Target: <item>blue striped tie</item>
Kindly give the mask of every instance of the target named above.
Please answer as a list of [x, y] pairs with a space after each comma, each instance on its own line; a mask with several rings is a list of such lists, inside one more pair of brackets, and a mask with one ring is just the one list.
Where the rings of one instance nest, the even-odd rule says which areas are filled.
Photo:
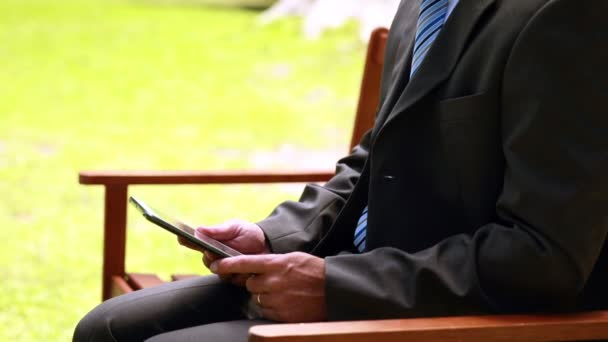
[[[410, 78], [415, 74], [428, 52], [432, 44], [435, 40], [443, 26], [447, 18], [448, 12], [448, 0], [422, 0], [418, 22], [414, 48]], [[354, 243], [355, 247], [361, 252], [365, 251], [366, 245], [366, 234], [368, 211], [367, 205], [361, 215], [355, 230]]]
[[357, 227], [355, 230], [355, 236], [354, 243], [357, 249], [361, 252], [365, 251], [366, 241], [366, 229], [367, 225], [368, 207], [366, 206], [363, 211], [358, 222]]
[[448, 0], [422, 0], [418, 22], [411, 70], [410, 76], [413, 76], [426, 56], [432, 44], [435, 40], [443, 26], [446, 20], [448, 13]]

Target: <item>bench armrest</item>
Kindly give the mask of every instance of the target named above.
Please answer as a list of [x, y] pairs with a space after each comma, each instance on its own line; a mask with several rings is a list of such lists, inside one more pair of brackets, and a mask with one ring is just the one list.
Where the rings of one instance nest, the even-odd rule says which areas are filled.
[[328, 180], [336, 173], [332, 170], [281, 171], [271, 170], [247, 170], [243, 171], [84, 171], [79, 173], [79, 180], [80, 184], [91, 185], [100, 185], [171, 184], [234, 184], [257, 183], [283, 183], [306, 182], [323, 182]]
[[140, 286], [136, 284], [126, 284], [122, 280], [117, 288], [115, 279], [123, 278], [127, 275], [125, 271], [127, 209], [128, 186], [133, 185], [195, 184], [231, 184], [323, 182], [328, 180], [334, 175], [334, 171], [326, 170], [316, 171], [312, 170], [300, 171], [252, 170], [250, 171], [83, 171], [79, 173], [79, 183], [87, 185], [101, 185], [105, 187], [104, 204], [104, 250], [102, 298], [107, 299], [115, 295], [117, 291], [124, 291], [125, 285]]

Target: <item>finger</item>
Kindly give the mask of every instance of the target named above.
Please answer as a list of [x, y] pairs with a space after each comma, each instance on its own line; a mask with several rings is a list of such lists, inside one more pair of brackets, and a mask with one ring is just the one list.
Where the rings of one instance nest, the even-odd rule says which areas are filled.
[[208, 268], [210, 268], [211, 263], [215, 262], [215, 261], [220, 259], [221, 257], [216, 254], [209, 251], [204, 251], [203, 254], [203, 261], [204, 265]]
[[233, 239], [237, 234], [238, 229], [238, 225], [233, 222], [229, 221], [218, 225], [210, 226], [201, 226], [197, 228], [196, 232], [201, 233], [208, 236], [221, 241]]
[[258, 275], [252, 275], [248, 277], [246, 281], [245, 286], [249, 292], [253, 294], [258, 293], [264, 293], [269, 291], [270, 287], [267, 283], [269, 278], [261, 274]]
[[241, 274], [236, 274], [234, 275], [233, 275], [231, 280], [230, 282], [234, 285], [241, 287], [245, 287], [246, 282], [249, 277], [249, 275]]
[[273, 261], [279, 256], [270, 254], [266, 254], [264, 255], [248, 255], [225, 258], [214, 262], [210, 265], [210, 269], [217, 274], [237, 273], [248, 274], [264, 274], [276, 268], [276, 262]]
[[196, 245], [184, 238], [180, 237], [178, 237], [178, 243], [183, 246], [200, 252], [204, 252], [205, 250], [201, 248], [202, 247]]
[[177, 239], [179, 244], [186, 247], [189, 247], [193, 244], [186, 239], [180, 236], [178, 236]]
[[260, 309], [262, 317], [272, 321], [280, 322], [284, 322], [283, 321], [280, 316], [280, 315], [275, 309], [271, 308], [262, 308]]
[[263, 293], [264, 291], [262, 275], [252, 275], [248, 277], [246, 281], [245, 286], [248, 291], [249, 292], [253, 294], [259, 293]]
[[270, 294], [262, 293], [252, 293], [252, 300], [258, 307], [268, 309], [276, 308], [277, 307], [275, 297], [277, 297]]

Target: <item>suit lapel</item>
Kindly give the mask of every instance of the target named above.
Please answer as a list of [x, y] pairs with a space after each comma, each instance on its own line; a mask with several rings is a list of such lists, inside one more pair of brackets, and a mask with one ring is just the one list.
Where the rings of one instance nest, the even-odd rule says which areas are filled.
[[[459, 59], [468, 39], [477, 23], [484, 13], [497, 0], [460, 0], [459, 4], [449, 18], [418, 70], [402, 92], [397, 84], [393, 84], [392, 97], [398, 97], [398, 102], [394, 106], [383, 106], [385, 111], [380, 113], [379, 119], [383, 121], [382, 128], [399, 115], [405, 112], [442, 82], [448, 78]], [[401, 80], [409, 78], [409, 67], [399, 66], [398, 70], [402, 73], [394, 83], [397, 83]], [[401, 59], [409, 61], [414, 38], [410, 38], [408, 57]], [[383, 115], [388, 115], [385, 121]]]
[[[409, 6], [399, 10], [390, 31], [397, 43], [394, 49], [392, 58], [395, 64], [389, 75], [383, 75], [383, 77], [390, 76], [390, 80], [388, 84], [388, 88], [382, 91], [386, 92], [386, 96], [383, 100], [376, 119], [377, 122], [383, 122], [385, 118], [394, 106], [401, 95], [405, 86], [409, 80], [409, 76], [411, 63], [411, 58], [416, 30], [418, 16], [421, 0], [413, 0], [408, 3]], [[374, 125], [373, 136], [381, 126]], [[386, 53], [390, 53], [389, 46]], [[401, 2], [403, 7], [405, 2]]]

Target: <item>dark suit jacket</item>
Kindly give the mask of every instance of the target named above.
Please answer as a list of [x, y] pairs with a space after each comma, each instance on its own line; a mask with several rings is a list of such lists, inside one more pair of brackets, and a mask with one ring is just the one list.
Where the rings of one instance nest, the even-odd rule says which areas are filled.
[[[348, 156], [338, 162], [336, 176], [323, 186], [308, 185], [299, 202], [285, 202], [260, 224], [275, 252], [306, 251], [326, 258], [326, 295], [330, 319], [357, 319], [479, 313], [585, 309], [608, 306], [608, 62], [608, 0], [460, 0], [416, 75], [409, 80], [412, 47], [420, 0], [403, 0], [399, 8], [388, 39], [379, 110], [375, 126]], [[354, 229], [362, 209], [369, 203], [367, 253], [352, 254]]]

